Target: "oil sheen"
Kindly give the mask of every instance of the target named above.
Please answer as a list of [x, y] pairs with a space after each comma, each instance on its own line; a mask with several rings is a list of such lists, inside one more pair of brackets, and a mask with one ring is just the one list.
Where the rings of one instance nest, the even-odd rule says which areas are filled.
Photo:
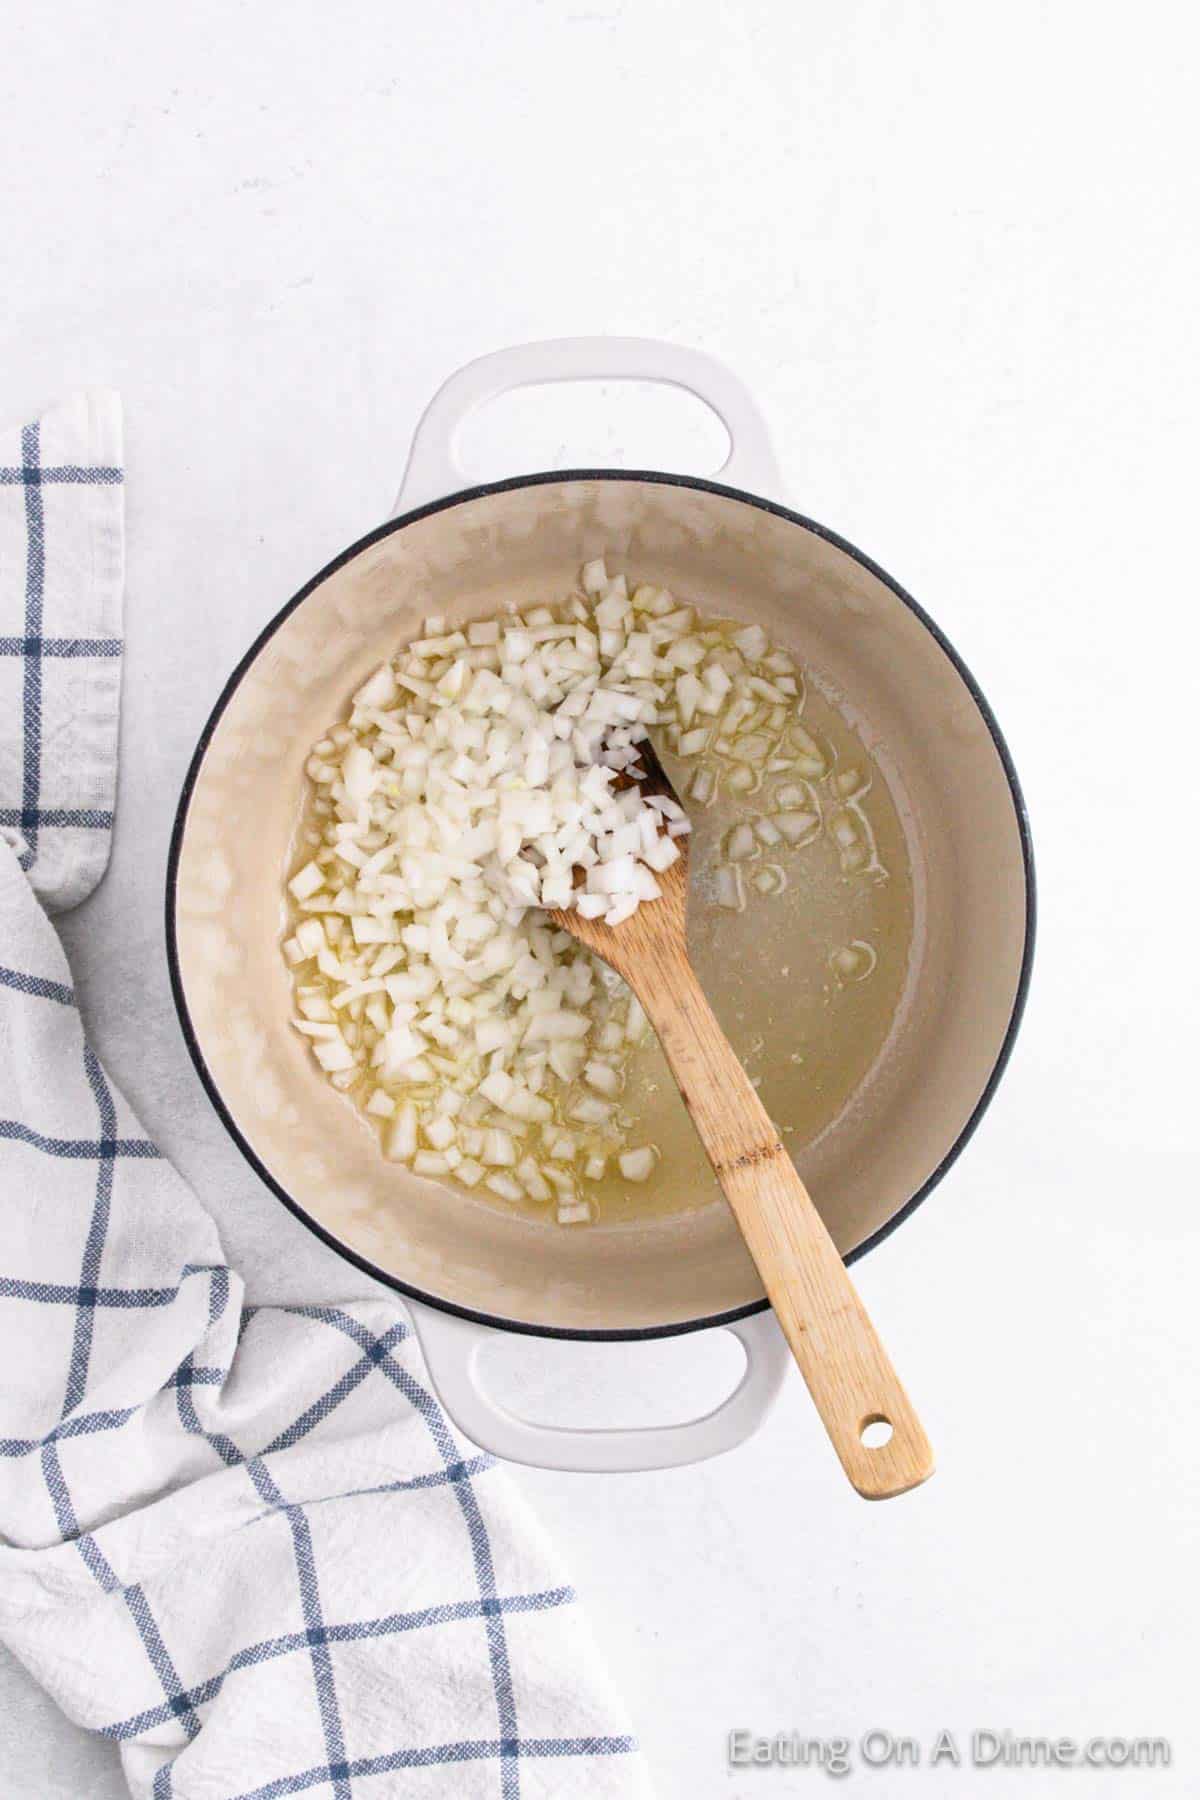
[[[913, 886], [906, 842], [896, 803], [876, 763], [836, 707], [816, 690], [810, 675], [803, 720], [831, 764], [825, 778], [811, 783], [821, 806], [822, 828], [804, 847], [764, 848], [743, 867], [746, 906], [738, 913], [714, 903], [714, 879], [723, 843], [738, 820], [752, 820], [770, 807], [773, 792], [792, 784], [791, 774], [765, 777], [761, 789], [738, 802], [720, 792], [710, 808], [688, 806], [693, 826], [688, 936], [693, 965], [718, 1018], [796, 1162], [854, 1098], [876, 1063], [898, 1016], [907, 981], [914, 926]], [[652, 1143], [660, 1155], [655, 1174], [643, 1187], [625, 1183], [615, 1169], [589, 1188], [601, 1225], [618, 1225], [725, 1203], [657, 1042], [649, 1033], [630, 1064], [621, 1108], [636, 1122], [632, 1141]], [[865, 853], [857, 869], [848, 867], [833, 830], [845, 812]], [[753, 877], [770, 864], [783, 870], [783, 891], [760, 895]], [[689, 769], [664, 750], [663, 765], [682, 794]], [[846, 803], [838, 782], [854, 796]]]

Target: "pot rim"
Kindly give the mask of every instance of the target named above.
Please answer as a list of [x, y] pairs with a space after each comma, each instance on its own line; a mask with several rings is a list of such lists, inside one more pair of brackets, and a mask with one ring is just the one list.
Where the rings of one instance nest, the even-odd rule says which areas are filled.
[[1018, 980], [1006, 1033], [980, 1097], [956, 1138], [924, 1183], [884, 1224], [844, 1257], [849, 1266], [881, 1243], [909, 1218], [949, 1171], [976, 1130], [993, 1097], [1010, 1058], [1023, 1017], [1031, 978], [1037, 919], [1036, 881], [1031, 831], [1025, 801], [1009, 748], [996, 718], [975, 677], [940, 627], [891, 575], [847, 539], [789, 507], [715, 480], [660, 471], [585, 468], [537, 472], [474, 485], [390, 518], [346, 547], [296, 592], [258, 633], [227, 679], [205, 723], [187, 769], [171, 833], [166, 872], [165, 905], [166, 956], [172, 997], [189, 1055], [212, 1106], [242, 1155], [269, 1189], [307, 1229], [349, 1263], [408, 1298], [485, 1327], [537, 1337], [597, 1342], [651, 1340], [725, 1326], [769, 1309], [768, 1299], [700, 1318], [638, 1328], [587, 1328], [538, 1325], [464, 1307], [418, 1288], [350, 1248], [308, 1214], [263, 1163], [234, 1120], [207, 1065], [188, 1011], [179, 961], [176, 906], [179, 866], [190, 804], [212, 737], [243, 677], [281, 625], [328, 578], [370, 546], [420, 520], [469, 501], [526, 488], [576, 481], [628, 481], [680, 487], [741, 501], [805, 529], [845, 553], [885, 585], [921, 623], [959, 674], [988, 728], [1010, 789], [1021, 850], [1025, 887], [1025, 934]]

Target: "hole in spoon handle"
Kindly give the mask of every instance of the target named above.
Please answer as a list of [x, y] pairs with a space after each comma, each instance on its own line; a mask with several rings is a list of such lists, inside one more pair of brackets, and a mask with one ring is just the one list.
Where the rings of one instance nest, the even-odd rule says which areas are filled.
[[806, 1266], [792, 1265], [782, 1277], [778, 1263], [767, 1285], [785, 1336], [848, 1479], [861, 1496], [872, 1499], [893, 1498], [923, 1483], [935, 1469], [932, 1449], [914, 1409], [831, 1241], [820, 1225], [827, 1246], [813, 1242]]
[[[927, 1479], [934, 1467], [930, 1444], [854, 1287], [840, 1255], [761, 1102], [707, 1002], [680, 941], [670, 957], [670, 979], [647, 982], [628, 975], [655, 1028], [686, 1105], [770, 1299], [781, 1328], [849, 1480], [863, 1497], [879, 1499], [901, 1494]], [[874, 1442], [880, 1423], [892, 1427], [885, 1443]]]

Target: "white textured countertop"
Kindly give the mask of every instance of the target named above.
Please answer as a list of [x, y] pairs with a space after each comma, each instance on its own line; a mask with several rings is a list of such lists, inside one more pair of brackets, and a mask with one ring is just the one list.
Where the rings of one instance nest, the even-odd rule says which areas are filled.
[[[564, 1548], [635, 1713], [663, 1800], [762, 1799], [819, 1791], [819, 1772], [727, 1769], [726, 1730], [912, 1734], [992, 1728], [1053, 1736], [1165, 1734], [1175, 1747], [1170, 1771], [872, 1770], [857, 1763], [839, 1790], [850, 1795], [1194, 1794], [1197, 1776], [1196, 1204], [1195, 727], [1196, 185], [1180, 6], [1151, 7], [1136, 36], [1095, 6], [795, 5], [510, 1], [493, 8], [212, 4], [198, 11], [67, 1], [4, 25], [0, 229], [6, 268], [0, 407], [17, 419], [85, 381], [119, 387], [127, 409], [129, 575], [121, 788], [113, 867], [65, 932], [95, 1042], [149, 1128], [206, 1197], [256, 1297], [358, 1294], [366, 1281], [320, 1246], [267, 1194], [225, 1137], [188, 1064], [168, 995], [162, 936], [163, 862], [181, 775], [217, 689], [256, 631], [311, 573], [388, 511], [416, 414], [444, 374], [487, 348], [541, 336], [608, 331], [677, 338], [711, 350], [742, 373], [768, 414], [791, 501], [878, 558], [945, 627], [992, 699], [1026, 786], [1039, 860], [1043, 927], [1029, 1015], [1011, 1070], [980, 1132], [937, 1194], [857, 1273], [940, 1454], [937, 1479], [901, 1502], [868, 1508], [847, 1490], [796, 1377], [758, 1440], [715, 1464], [642, 1478], [517, 1475]], [[724, 1348], [694, 1338], [651, 1347], [509, 1346], [515, 1390], [600, 1422], [676, 1416], [716, 1395]], [[472, 433], [475, 474], [589, 461], [688, 465], [710, 445], [642, 396], [606, 412], [524, 405]], [[49, 1800], [109, 1800], [124, 1791], [113, 1749], [84, 1740], [7, 1662], [0, 1667], [0, 1792]]]

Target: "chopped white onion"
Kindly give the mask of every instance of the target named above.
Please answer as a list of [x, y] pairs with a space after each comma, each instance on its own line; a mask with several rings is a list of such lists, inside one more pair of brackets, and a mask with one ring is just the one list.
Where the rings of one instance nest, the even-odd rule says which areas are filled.
[[788, 883], [784, 869], [779, 864], [766, 864], [752, 876], [753, 885], [758, 892], [766, 896], [776, 895], [782, 892]]
[[719, 868], [716, 875], [715, 890], [715, 898], [718, 905], [728, 910], [739, 911], [743, 910], [745, 902], [740, 868], [735, 863]]
[[618, 1165], [623, 1176], [628, 1180], [639, 1183], [647, 1180], [653, 1171], [656, 1158], [653, 1148], [644, 1147], [622, 1152], [618, 1159]]
[[[832, 759], [799, 723], [804, 688], [791, 657], [772, 651], [762, 626], [714, 627], [664, 589], [611, 576], [600, 556], [584, 565], [578, 591], [557, 607], [541, 605], [460, 626], [432, 615], [415, 643], [360, 682], [347, 717], [311, 747], [312, 814], [289, 884], [293, 920], [281, 950], [294, 976], [297, 1029], [330, 1080], [377, 1120], [387, 1157], [513, 1203], [549, 1204], [563, 1224], [592, 1218], [578, 1179], [600, 1181], [614, 1164], [626, 1181], [649, 1180], [658, 1158], [652, 1149], [626, 1147], [630, 1122], [618, 1108], [628, 1060], [650, 1028], [640, 1004], [542, 910], [573, 910], [616, 926], [658, 895], [692, 822], [670, 796], [642, 794], [639, 747], [654, 727], [666, 751], [695, 765], [680, 782], [695, 807], [756, 792], [768, 772], [824, 776]], [[820, 830], [819, 802], [805, 781], [772, 796], [769, 815], [734, 823], [725, 840], [728, 863], [714, 873], [716, 903], [737, 912], [747, 903], [741, 865]], [[866, 823], [846, 842], [840, 817], [830, 823], [846, 869], [874, 866]], [[754, 865], [752, 892], [772, 893], [787, 880], [780, 864]], [[842, 802], [862, 791], [858, 770], [844, 770], [833, 790]]]
[[288, 884], [291, 892], [298, 901], [309, 898], [325, 885], [325, 877], [324, 872], [315, 861], [310, 861], [298, 871]]
[[411, 1161], [417, 1150], [417, 1111], [412, 1101], [405, 1101], [399, 1108], [385, 1134], [385, 1152], [391, 1160]]
[[798, 845], [813, 835], [819, 827], [821, 821], [816, 813], [793, 811], [786, 811], [772, 815], [772, 822], [779, 832], [790, 845]]
[[758, 854], [758, 849], [754, 829], [749, 823], [743, 821], [732, 828], [725, 841], [725, 853], [730, 862], [740, 862], [749, 860]]
[[621, 1078], [617, 1070], [610, 1064], [595, 1059], [585, 1064], [584, 1075], [585, 1082], [599, 1093], [610, 1098], [620, 1092]]
[[877, 953], [870, 944], [862, 940], [856, 940], [850, 944], [835, 951], [829, 960], [831, 966], [840, 979], [847, 981], [860, 981], [865, 979], [873, 972], [877, 962]]

